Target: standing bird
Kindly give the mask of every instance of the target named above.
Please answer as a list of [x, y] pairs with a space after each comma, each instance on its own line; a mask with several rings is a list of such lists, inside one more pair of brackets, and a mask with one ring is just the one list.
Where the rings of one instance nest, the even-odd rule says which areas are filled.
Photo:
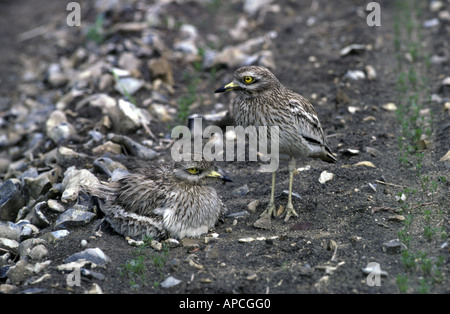
[[100, 198], [100, 209], [104, 212], [106, 220], [117, 233], [136, 239], [141, 239], [147, 236], [157, 240], [171, 238], [196, 237], [209, 231], [227, 211], [226, 207], [217, 194], [215, 189], [204, 185], [207, 178], [219, 178], [225, 181], [233, 181], [228, 177], [213, 170], [213, 163], [200, 158], [196, 159], [193, 154], [189, 161], [184, 160], [168, 164], [153, 166], [138, 173], [126, 175], [117, 181], [94, 187], [88, 187], [87, 192]]
[[[279, 126], [279, 155], [289, 156], [289, 186], [288, 203], [285, 210], [285, 221], [287, 222], [292, 215], [297, 216], [292, 204], [292, 185], [296, 157], [307, 157], [319, 158], [330, 163], [335, 163], [336, 159], [329, 148], [314, 107], [307, 99], [283, 86], [271, 71], [266, 68], [258, 66], [243, 66], [236, 70], [230, 83], [217, 89], [215, 94], [234, 90], [237, 94], [233, 106], [233, 114], [236, 124], [244, 127], [253, 126], [257, 127], [262, 126], [270, 127]], [[274, 190], [275, 186], [275, 170], [272, 177], [271, 199], [265, 213], [275, 216]]]

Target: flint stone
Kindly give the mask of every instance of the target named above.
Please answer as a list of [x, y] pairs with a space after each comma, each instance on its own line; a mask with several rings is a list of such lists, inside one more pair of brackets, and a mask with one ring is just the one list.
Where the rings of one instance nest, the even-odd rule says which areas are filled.
[[13, 223], [8, 221], [6, 222], [0, 221], [0, 238], [4, 238], [18, 241], [20, 234], [20, 227], [17, 225]]
[[66, 170], [64, 174], [64, 178], [62, 182], [62, 186], [64, 191], [61, 198], [62, 201], [65, 202], [75, 201], [82, 186], [82, 185], [89, 186], [94, 186], [100, 184], [99, 180], [92, 173], [85, 169], [79, 170], [76, 169], [75, 166], [71, 166]]
[[388, 253], [389, 254], [397, 254], [402, 252], [406, 247], [403, 243], [398, 240], [400, 239], [394, 239], [387, 242], [383, 243], [382, 247], [384, 252]]
[[134, 131], [145, 124], [147, 126], [150, 122], [144, 113], [144, 111], [132, 103], [124, 100], [120, 98], [116, 107], [110, 114], [113, 124], [114, 129], [118, 132], [125, 132]]
[[138, 143], [126, 136], [118, 135], [111, 133], [106, 137], [110, 140], [116, 143], [123, 145], [129, 154], [138, 157], [142, 159], [149, 160], [153, 159], [157, 157], [157, 152]]
[[[36, 259], [40, 259], [48, 255], [48, 252], [46, 248], [47, 243], [44, 239], [36, 238], [31, 238], [33, 239], [29, 239], [22, 241], [19, 245], [18, 250], [19, 256], [20, 254], [21, 259], [29, 259], [27, 258]], [[40, 247], [38, 249], [34, 250], [36, 247]]]
[[19, 179], [12, 178], [6, 181], [0, 188], [0, 220], [9, 221], [15, 221], [18, 213], [21, 208], [25, 205], [25, 201], [22, 192], [22, 185]]
[[17, 255], [19, 246], [19, 244], [17, 241], [10, 239], [4, 238], [0, 238], [0, 252], [5, 250], [9, 252], [14, 255]]
[[13, 285], [19, 285], [26, 281], [28, 279], [33, 275], [33, 266], [31, 265], [26, 261], [22, 259], [21, 258], [14, 266], [10, 267], [6, 274], [6, 275], [9, 279]]
[[54, 110], [50, 115], [46, 123], [46, 133], [49, 138], [56, 144], [62, 141], [67, 139], [75, 134], [75, 130], [73, 126], [68, 122], [66, 116], [64, 112], [60, 110]]
[[49, 243], [54, 242], [59, 239], [61, 239], [65, 237], [70, 233], [69, 231], [65, 229], [60, 229], [62, 230], [58, 230], [51, 232], [48, 233], [44, 235], [43, 234], [43, 238], [47, 240]]
[[47, 204], [50, 210], [51, 210], [58, 213], [63, 213], [65, 211], [65, 207], [56, 200], [50, 199], [47, 202]]
[[172, 276], [168, 276], [162, 283], [161, 281], [161, 287], [164, 288], [169, 288], [177, 285], [182, 282], [180, 281], [182, 280], [177, 279]]
[[78, 252], [72, 255], [65, 259], [64, 263], [69, 263], [74, 262], [80, 260], [84, 260], [89, 261], [99, 266], [104, 266], [110, 262], [111, 262], [111, 260], [101, 249], [97, 247], [98, 248], [90, 248], [80, 252]]
[[127, 170], [125, 166], [119, 162], [117, 162], [108, 157], [100, 157], [93, 162], [93, 166], [101, 170], [106, 174], [111, 177], [114, 171], [117, 169]]
[[32, 224], [28, 223], [21, 226], [21, 230], [20, 234], [19, 241], [22, 241], [31, 238], [37, 234], [38, 232], [39, 234], [39, 228]]
[[85, 225], [87, 224], [96, 216], [95, 213], [90, 212], [73, 208], [69, 209], [59, 216], [55, 224], [55, 228], [59, 228], [76, 227]]
[[264, 213], [259, 219], [254, 222], [253, 226], [256, 228], [268, 230], [271, 229], [271, 216], [266, 213]]
[[35, 177], [25, 177], [24, 179], [25, 185], [33, 198], [36, 199], [41, 195], [46, 194], [51, 187], [53, 183], [55, 183], [60, 173], [60, 168], [56, 168], [49, 171], [42, 173]]
[[33, 213], [31, 217], [31, 223], [39, 228], [44, 228], [49, 226], [50, 224], [49, 220], [46, 217], [42, 211], [44, 209], [48, 208], [47, 202], [44, 201], [37, 204], [36, 205], [33, 210]]
[[236, 189], [231, 192], [232, 196], [239, 197], [241, 197], [247, 195], [249, 191], [247, 184]]

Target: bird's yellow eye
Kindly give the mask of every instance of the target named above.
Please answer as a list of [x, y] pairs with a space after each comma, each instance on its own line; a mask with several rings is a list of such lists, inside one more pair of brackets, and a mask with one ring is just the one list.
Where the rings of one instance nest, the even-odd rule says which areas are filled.
[[245, 84], [249, 84], [253, 82], [255, 80], [254, 77], [250, 76], [245, 76], [243, 80]]
[[191, 174], [197, 174], [199, 173], [199, 169], [195, 168], [188, 168], [187, 171]]

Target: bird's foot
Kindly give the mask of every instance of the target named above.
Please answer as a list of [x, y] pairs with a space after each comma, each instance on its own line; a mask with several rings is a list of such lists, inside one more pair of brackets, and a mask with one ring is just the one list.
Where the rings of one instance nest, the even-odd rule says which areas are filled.
[[284, 218], [284, 222], [288, 222], [288, 221], [292, 215], [293, 216], [298, 217], [298, 215], [294, 209], [292, 203], [288, 203], [283, 214]]
[[275, 217], [276, 213], [275, 206], [274, 202], [270, 202], [266, 209], [261, 215], [261, 216], [264, 215], [269, 215], [269, 217]]

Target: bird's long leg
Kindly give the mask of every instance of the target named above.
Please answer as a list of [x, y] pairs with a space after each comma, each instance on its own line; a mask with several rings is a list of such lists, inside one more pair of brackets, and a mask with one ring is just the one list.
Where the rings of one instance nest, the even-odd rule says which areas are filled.
[[289, 186], [288, 203], [285, 210], [285, 217], [284, 221], [287, 222], [292, 215], [297, 216], [299, 216], [298, 215], [294, 209], [292, 202], [292, 190], [293, 178], [295, 167], [295, 158], [291, 155], [289, 162]]
[[261, 215], [267, 214], [270, 216], [274, 216], [274, 218], [276, 214], [274, 198], [275, 186], [276, 172], [275, 170], [272, 174], [272, 181], [271, 192], [271, 196], [270, 201], [267, 208], [266, 209]]

